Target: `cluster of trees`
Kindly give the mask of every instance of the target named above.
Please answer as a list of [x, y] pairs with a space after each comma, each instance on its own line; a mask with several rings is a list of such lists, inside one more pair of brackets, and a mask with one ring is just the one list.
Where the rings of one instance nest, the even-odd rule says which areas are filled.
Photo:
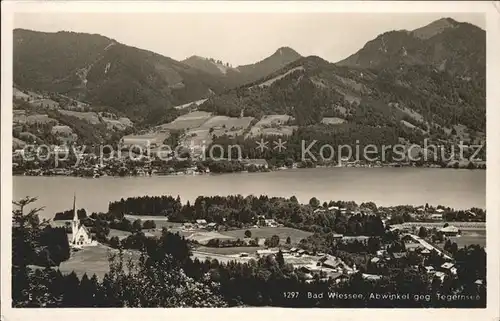
[[[315, 232], [320, 231], [329, 232], [334, 231], [341, 234], [352, 235], [382, 235], [384, 230], [380, 216], [359, 214], [348, 217], [335, 210], [330, 211], [326, 210], [318, 213], [314, 213], [314, 206], [297, 203], [296, 197], [286, 198], [262, 196], [258, 197], [252, 195], [245, 197], [238, 195], [224, 197], [220, 196], [207, 197], [199, 196], [192, 205], [189, 201], [183, 205], [179, 197], [175, 198], [169, 196], [153, 197], [147, 196], [123, 199], [109, 204], [109, 213], [115, 218], [122, 219], [124, 214], [167, 216], [170, 222], [190, 222], [200, 219], [226, 226], [239, 227], [258, 224], [261, 217], [272, 218], [287, 226]], [[354, 202], [332, 202], [323, 205], [345, 207], [353, 209], [357, 206]]]
[[58, 265], [69, 258], [70, 254], [70, 249], [67, 235], [64, 228], [54, 228], [49, 225], [47, 220], [40, 220], [37, 214], [41, 209], [35, 207], [25, 212], [26, 208], [37, 199], [28, 197], [13, 203], [17, 208], [12, 211], [12, 267], [32, 265], [45, 266], [51, 266]]
[[258, 246], [258, 241], [254, 239], [251, 239], [247, 241], [239, 239], [235, 240], [229, 239], [212, 239], [207, 242], [206, 246], [211, 247], [219, 248], [230, 247], [254, 247]]
[[[74, 213], [72, 209], [71, 209], [60, 212], [56, 212], [54, 216], [54, 221], [61, 220], [71, 220], [73, 219]], [[82, 209], [77, 209], [77, 213], [78, 219], [83, 220], [87, 219], [87, 215], [85, 209], [81, 208]]]

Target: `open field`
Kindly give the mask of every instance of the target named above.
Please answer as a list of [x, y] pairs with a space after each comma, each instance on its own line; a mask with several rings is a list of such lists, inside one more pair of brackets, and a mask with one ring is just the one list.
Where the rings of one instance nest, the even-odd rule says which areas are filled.
[[420, 122], [424, 122], [424, 119], [422, 115], [415, 111], [405, 106], [401, 106], [398, 104], [394, 106], [394, 107], [399, 110], [406, 114], [415, 120]]
[[211, 247], [201, 246], [196, 248], [196, 252], [211, 253], [221, 255], [236, 255], [242, 253], [254, 254], [257, 250], [262, 249], [261, 247], [233, 247], [217, 248]]
[[282, 115], [277, 114], [273, 115], [267, 115], [262, 118], [255, 126], [258, 127], [262, 127], [274, 125], [282, 125], [289, 121], [292, 117], [288, 115]]
[[215, 259], [221, 263], [227, 263], [231, 261], [234, 261], [242, 263], [248, 262], [250, 259], [254, 259], [256, 258], [248, 257], [239, 257], [236, 255], [233, 256], [218, 254], [203, 252], [193, 251], [192, 254], [192, 260], [197, 259], [201, 261], [210, 260], [210, 261]]
[[292, 117], [288, 115], [266, 115], [258, 122], [252, 127], [248, 135], [250, 136], [269, 135], [289, 136], [294, 132], [292, 131], [298, 127], [296, 126], [289, 126], [285, 125]]
[[54, 109], [59, 108], [59, 104], [56, 102], [50, 99], [41, 99], [37, 100], [32, 100], [30, 103], [35, 106], [38, 107]]
[[220, 128], [225, 126], [225, 128], [229, 129], [233, 127], [238, 128], [247, 128], [251, 122], [255, 118], [251, 117], [239, 117], [217, 116], [213, 116], [200, 126], [200, 128], [208, 129], [213, 128]]
[[151, 133], [140, 135], [128, 135], [121, 138], [121, 144], [129, 146], [134, 145], [147, 146], [148, 142], [151, 145], [155, 144], [159, 145], [163, 144], [164, 140], [169, 137], [170, 134], [167, 132], [154, 132], [156, 133]]
[[208, 99], [200, 99], [202, 100], [195, 101], [180, 105], [173, 107], [176, 109], [182, 109], [190, 106], [194, 104], [197, 106], [198, 106], [205, 102]]
[[[272, 85], [276, 81], [281, 79], [294, 72], [299, 70], [303, 70], [305, 68], [302, 66], [298, 66], [284, 73], [266, 81], [262, 83], [257, 85], [259, 87], [267, 87]], [[250, 89], [254, 87], [253, 85]]]
[[459, 237], [450, 237], [450, 241], [457, 243], [457, 244], [459, 248], [470, 245], [476, 244], [481, 246], [486, 247], [486, 237], [484, 234], [483, 236], [477, 235], [463, 235]]
[[[269, 238], [275, 235], [279, 235], [281, 244], [285, 244], [286, 238], [290, 235], [292, 245], [296, 243], [314, 233], [308, 232], [286, 227], [276, 227], [278, 228], [270, 227], [266, 227], [262, 228], [258, 228], [248, 229], [252, 233], [252, 238], [258, 237], [261, 238]], [[244, 234], [247, 229], [241, 229], [235, 230], [221, 232], [221, 234], [241, 239], [246, 238]]]
[[12, 139], [12, 145], [14, 149], [23, 148], [24, 148], [26, 144], [27, 143], [22, 140], [14, 137]]
[[72, 131], [71, 127], [64, 125], [57, 125], [52, 127], [51, 132], [53, 134], [59, 134], [70, 135], [73, 133], [73, 129]]
[[88, 122], [91, 124], [97, 124], [101, 123], [101, 122], [96, 112], [81, 112], [65, 110], [60, 110], [59, 112], [64, 115], [75, 117]]
[[198, 147], [200, 148], [204, 146], [208, 146], [212, 141], [212, 139], [208, 129], [205, 129], [196, 128], [188, 130], [181, 140], [181, 144], [185, 147], [188, 148], [193, 147]]
[[322, 119], [322, 123], [324, 124], [328, 124], [332, 125], [345, 123], [346, 121], [344, 119], [336, 117], [325, 117]]
[[124, 117], [118, 119], [114, 119], [102, 117], [102, 120], [106, 125], [108, 129], [124, 130], [128, 127], [134, 126], [133, 125], [133, 124], [128, 118]]
[[233, 239], [234, 237], [227, 235], [222, 234], [217, 232], [213, 232], [213, 231], [209, 232], [205, 231], [206, 232], [195, 232], [190, 235], [186, 237], [186, 239], [196, 241], [201, 244], [205, 244], [209, 241], [213, 239]]
[[[447, 222], [450, 225], [454, 226], [463, 230], [482, 230], [486, 231], [486, 223], [484, 222]], [[418, 227], [423, 226], [427, 228], [442, 228], [445, 223], [445, 222], [406, 222], [400, 225], [405, 226], [410, 226], [410, 227], [414, 225]]]
[[30, 96], [27, 94], [26, 94], [18, 89], [14, 87], [13, 88], [13, 96], [16, 98], [25, 100], [29, 98]]
[[461, 228], [462, 235], [459, 237], [450, 237], [450, 241], [456, 242], [459, 248], [463, 247], [467, 245], [477, 244], [484, 247], [486, 246], [486, 230], [484, 229], [477, 229], [463, 228], [462, 230]]
[[[59, 269], [63, 274], [70, 273], [74, 271], [78, 277], [82, 277], [86, 273], [90, 278], [94, 273], [101, 280], [109, 270], [109, 265], [108, 258], [110, 254], [117, 253], [117, 250], [102, 245], [91, 247], [87, 247], [79, 251], [71, 253], [70, 259], [60, 264]], [[124, 258], [126, 262], [129, 258], [136, 259], [139, 257], [139, 253], [125, 250], [124, 253]]]
[[34, 114], [26, 116], [27, 115], [21, 114], [14, 114], [13, 118], [13, 122], [15, 123], [22, 124], [32, 124], [41, 123], [39, 124], [51, 123], [56, 124], [57, 120], [54, 119], [49, 117], [45, 114]]
[[[164, 216], [156, 216], [150, 215], [152, 216], [143, 215], [145, 216], [139, 215], [131, 215], [125, 214], [124, 217], [129, 220], [134, 221], [138, 219], [142, 220], [143, 221], [148, 220], [152, 220], [156, 223], [159, 221], [168, 221], [168, 217]], [[179, 226], [183, 225], [180, 223], [176, 223], [172, 222], [169, 224], [176, 224]]]
[[200, 127], [204, 123], [212, 116], [211, 113], [200, 111], [194, 111], [177, 118], [172, 122], [159, 126], [165, 129], [176, 130], [184, 130], [196, 128]]
[[129, 232], [115, 229], [110, 229], [110, 231], [108, 237], [110, 238], [115, 236], [119, 238], [120, 240], [125, 238], [131, 235], [133, 233]]

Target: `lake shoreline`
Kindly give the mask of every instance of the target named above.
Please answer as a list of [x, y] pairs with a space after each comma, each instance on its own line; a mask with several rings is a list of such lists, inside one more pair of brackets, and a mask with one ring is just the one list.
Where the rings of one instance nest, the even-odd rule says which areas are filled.
[[104, 175], [96, 177], [87, 176], [65, 175], [37, 175], [15, 174], [11, 175], [14, 177], [68, 177], [86, 179], [109, 178], [128, 178], [151, 177], [164, 177], [187, 176], [205, 176], [209, 175], [213, 176], [228, 175], [249, 174], [268, 173], [301, 170], [325, 169], [325, 168], [329, 169], [340, 168], [338, 169], [350, 168], [376, 170], [381, 168], [400, 169], [412, 168], [433, 170], [436, 169], [446, 170], [467, 171], [484, 171], [487, 169], [481, 168], [475, 168], [471, 169], [465, 168], [461, 168], [430, 166], [423, 166], [419, 167], [415, 166], [315, 166], [317, 167], [297, 168], [283, 168], [255, 171], [245, 171], [213, 173], [202, 173], [196, 172], [189, 174], [183, 172], [179, 172], [168, 174], [163, 173], [159, 174], [154, 173], [150, 175], [126, 175], [122, 176], [118, 175]]
[[212, 175], [185, 175], [138, 177], [104, 177], [100, 179], [82, 179], [78, 177], [52, 176], [37, 177], [29, 176], [13, 176], [13, 199], [17, 200], [26, 196], [38, 197], [38, 206], [45, 206], [44, 216], [53, 217], [54, 213], [72, 208], [73, 196], [77, 195], [77, 205], [91, 212], [102, 212], [107, 210], [110, 201], [114, 201], [129, 197], [171, 195], [175, 197], [180, 196], [182, 202], [194, 202], [198, 196], [237, 195], [266, 195], [270, 197], [288, 197], [295, 196], [301, 203], [306, 203], [314, 196], [322, 202], [333, 200], [351, 200], [357, 203], [372, 201], [381, 206], [393, 206], [402, 204], [415, 205], [442, 205], [460, 209], [468, 209], [472, 207], [486, 209], [486, 172], [482, 171], [418, 168], [311, 168], [307, 169], [294, 169], [264, 173], [239, 173], [235, 175], [216, 174]]

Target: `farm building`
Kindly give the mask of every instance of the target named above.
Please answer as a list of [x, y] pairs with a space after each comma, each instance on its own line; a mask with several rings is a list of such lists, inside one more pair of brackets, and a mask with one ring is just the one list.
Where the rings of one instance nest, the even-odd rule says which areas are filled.
[[447, 227], [440, 229], [439, 232], [440, 232], [447, 236], [456, 236], [458, 235], [460, 231], [457, 227], [453, 226], [447, 226]]
[[438, 221], [441, 221], [443, 218], [443, 214], [441, 213], [434, 213], [436, 214], [431, 214], [430, 219]]
[[268, 164], [266, 160], [264, 159], [242, 159], [241, 161], [244, 166], [247, 167], [253, 165], [259, 168], [263, 168], [267, 169], [268, 168]]
[[217, 229], [217, 223], [211, 222], [213, 223], [209, 223], [206, 225], [206, 229], [209, 230], [213, 230]]
[[196, 223], [199, 227], [203, 227], [207, 225], [207, 221], [204, 219], [198, 219], [197, 218]]

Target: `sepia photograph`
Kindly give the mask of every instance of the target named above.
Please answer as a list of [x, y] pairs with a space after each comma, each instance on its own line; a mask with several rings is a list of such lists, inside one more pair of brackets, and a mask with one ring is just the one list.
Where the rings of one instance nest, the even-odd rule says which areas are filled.
[[[495, 204], [498, 193], [486, 183], [500, 178], [491, 174], [498, 162], [498, 142], [487, 136], [487, 83], [499, 80], [490, 78], [491, 48], [490, 26], [495, 24], [486, 11], [499, 12], [498, 2], [479, 2], [484, 10], [456, 11], [450, 3], [447, 11], [414, 11], [409, 3], [406, 11], [330, 10], [265, 10], [266, 3], [253, 5], [264, 10], [215, 10], [223, 5], [197, 11], [194, 5], [175, 13], [163, 2], [161, 11], [109, 10], [80, 10], [68, 4], [52, 10], [10, 10], [10, 25], [1, 32], [7, 36], [12, 56], [1, 63], [13, 72], [2, 80], [2, 187], [10, 190], [2, 200], [2, 272], [2, 309], [21, 310], [28, 308], [228, 308], [365, 309], [469, 309], [486, 311], [498, 294], [498, 226], [487, 228], [499, 213]], [[488, 110], [488, 122], [499, 118]]]

